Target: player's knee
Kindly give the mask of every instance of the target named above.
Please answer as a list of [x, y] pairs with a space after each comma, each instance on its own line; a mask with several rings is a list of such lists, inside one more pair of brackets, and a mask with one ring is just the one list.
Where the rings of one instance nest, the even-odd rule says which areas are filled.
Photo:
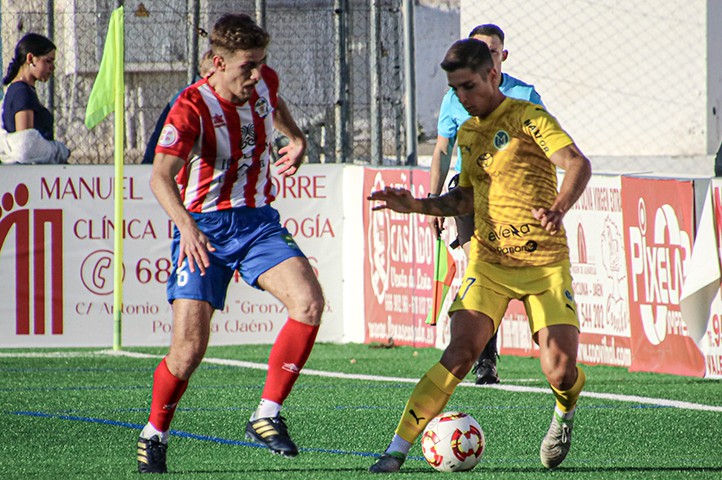
[[174, 351], [172, 349], [167, 359], [168, 368], [173, 375], [183, 380], [188, 380], [201, 362], [205, 353], [205, 349], [187, 349], [182, 352]]
[[477, 358], [476, 350], [467, 342], [457, 342], [459, 343], [449, 345], [442, 354], [442, 364], [449, 366], [453, 366], [452, 370], [456, 373], [461, 372], [468, 372]]
[[291, 317], [299, 321], [313, 325], [317, 325], [320, 324], [322, 314], [325, 308], [325, 301], [323, 295], [319, 292], [312, 292], [297, 300], [298, 301], [295, 306], [289, 308], [289, 313]]
[[573, 386], [576, 380], [577, 374], [576, 366], [574, 365], [569, 366], [563, 365], [558, 365], [545, 373], [548, 383], [558, 390], [567, 390]]

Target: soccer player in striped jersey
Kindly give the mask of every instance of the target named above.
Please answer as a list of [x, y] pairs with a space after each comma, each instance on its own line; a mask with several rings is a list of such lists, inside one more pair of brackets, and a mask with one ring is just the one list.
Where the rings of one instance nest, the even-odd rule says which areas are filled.
[[[430, 196], [439, 196], [449, 169], [451, 158], [451, 148], [455, 144], [458, 131], [461, 126], [470, 116], [461, 103], [454, 89], [449, 89], [441, 103], [437, 128], [437, 138], [430, 167]], [[534, 87], [506, 73], [502, 73], [502, 64], [508, 57], [508, 51], [504, 47], [505, 35], [502, 29], [494, 24], [477, 25], [467, 36], [482, 41], [488, 45], [495, 68], [499, 74], [499, 89], [505, 96], [528, 101], [543, 106], [541, 97]], [[498, 354], [497, 345], [497, 336], [494, 335], [483, 350], [473, 368], [477, 384], [489, 384], [500, 383], [496, 367]], [[457, 243], [461, 246], [468, 260], [470, 242], [474, 229], [474, 215], [463, 215], [454, 218], [457, 231]], [[444, 218], [432, 217], [428, 220], [437, 233], [443, 229]], [[451, 188], [458, 183], [458, 173], [461, 169], [461, 156], [459, 153], [454, 168], [457, 173], [450, 182]]]
[[173, 309], [173, 330], [169, 352], [155, 370], [149, 419], [138, 440], [138, 470], [143, 473], [167, 472], [166, 453], [171, 420], [193, 372], [203, 359], [209, 339], [213, 310], [224, 308], [227, 287], [236, 270], [249, 285], [269, 292], [284, 304], [289, 314], [270, 352], [267, 375], [260, 403], [244, 428], [247, 438], [264, 444], [274, 453], [292, 457], [299, 453], [279, 412], [314, 345], [324, 305], [322, 290], [308, 261], [286, 229], [281, 226], [279, 214], [271, 205], [276, 195], [271, 178], [271, 141], [275, 128], [288, 137], [290, 143], [279, 150], [280, 157], [275, 163], [279, 175], [294, 175], [301, 165], [306, 146], [305, 138], [278, 92], [279, 80], [276, 72], [265, 64], [269, 35], [246, 14], [225, 14], [214, 25], [210, 38], [214, 67], [212, 74], [185, 89], [173, 106], [158, 141], [151, 179], [152, 191], [175, 225], [171, 254], [175, 269], [167, 282], [167, 295]]
[[[499, 91], [498, 76], [488, 46], [479, 40], [465, 39], [452, 44], [441, 65], [447, 73], [448, 82], [471, 117], [459, 130], [462, 165], [458, 187], [439, 197], [416, 199], [408, 190], [389, 187], [371, 194], [368, 199], [381, 202], [373, 208], [438, 216], [449, 216], [474, 213], [475, 223], [468, 264], [459, 292], [451, 306], [451, 338], [438, 363], [431, 367], [417, 384], [407, 403], [395, 433], [385, 452], [369, 469], [375, 473], [391, 473], [400, 469], [412, 445], [432, 418], [442, 412], [453, 391], [469, 371], [478, 355], [498, 328], [510, 300], [514, 298], [524, 302], [533, 339], [539, 345], [541, 367], [556, 400], [551, 424], [541, 444], [540, 460], [548, 468], [556, 468], [569, 453], [576, 404], [585, 382], [584, 371], [576, 365], [579, 336], [577, 309], [572, 292], [571, 264], [562, 219], [581, 195], [591, 175], [590, 163], [555, 119], [542, 107], [527, 101], [508, 98]], [[557, 191], [557, 167], [565, 170], [564, 180]]]

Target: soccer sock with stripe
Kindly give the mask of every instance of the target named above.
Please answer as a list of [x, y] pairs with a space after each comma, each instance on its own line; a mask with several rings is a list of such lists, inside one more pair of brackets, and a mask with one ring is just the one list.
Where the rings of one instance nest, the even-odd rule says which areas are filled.
[[281, 406], [289, 394], [308, 358], [313, 347], [319, 327], [306, 324], [293, 319], [289, 317], [279, 334], [271, 349], [268, 362], [268, 371], [261, 399], [273, 401]]
[[550, 385], [556, 399], [556, 409], [562, 414], [561, 416], [566, 419], [565, 415], [569, 415], [573, 412], [586, 380], [585, 374], [581, 367], [577, 366], [578, 377], [572, 387], [566, 390], [559, 390]]
[[455, 376], [439, 362], [430, 368], [417, 384], [408, 401], [396, 430], [397, 435], [411, 444], [416, 440], [431, 419], [441, 413], [454, 390], [461, 380]]

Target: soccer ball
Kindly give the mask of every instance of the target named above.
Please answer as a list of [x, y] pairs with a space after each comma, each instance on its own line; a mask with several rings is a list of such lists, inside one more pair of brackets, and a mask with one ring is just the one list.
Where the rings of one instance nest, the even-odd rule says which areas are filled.
[[424, 430], [421, 440], [421, 446], [423, 454], [428, 463], [435, 469], [442, 472], [464, 471], [471, 470], [479, 463], [485, 447], [485, 439], [483, 431], [478, 422], [469, 414], [458, 412], [446, 412], [432, 419]]

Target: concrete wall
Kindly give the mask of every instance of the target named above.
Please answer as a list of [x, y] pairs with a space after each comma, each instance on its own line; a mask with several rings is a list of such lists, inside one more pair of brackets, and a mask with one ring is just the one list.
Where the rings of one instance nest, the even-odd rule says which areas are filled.
[[548, 0], [542, 5], [520, 0], [497, 1], [461, 0], [460, 31], [468, 31], [476, 24], [491, 22], [499, 24], [507, 34], [506, 46], [511, 55], [504, 65], [505, 71], [536, 85], [550, 111], [557, 116], [587, 155], [621, 156], [634, 155], [659, 156], [704, 156], [716, 152], [720, 139], [722, 36], [719, 27], [722, 20], [722, 2], [715, 0], [637, 0], [633, 2]]

